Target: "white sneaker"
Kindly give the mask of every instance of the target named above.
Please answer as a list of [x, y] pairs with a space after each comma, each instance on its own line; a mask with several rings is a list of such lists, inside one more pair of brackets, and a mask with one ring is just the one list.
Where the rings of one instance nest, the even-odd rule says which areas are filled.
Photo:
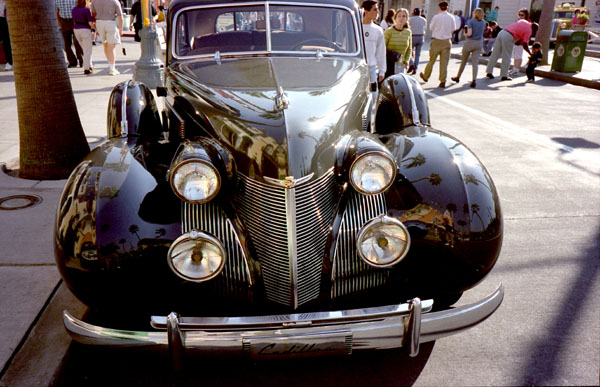
[[4, 69], [4, 71], [9, 71], [13, 70], [13, 67], [8, 63], [6, 63]]
[[510, 75], [515, 75], [519, 73], [519, 70], [515, 69], [517, 68], [512, 68], [509, 72]]
[[112, 76], [115, 76], [120, 74], [120, 72], [118, 70], [114, 69], [111, 70], [110, 69], [108, 74]]

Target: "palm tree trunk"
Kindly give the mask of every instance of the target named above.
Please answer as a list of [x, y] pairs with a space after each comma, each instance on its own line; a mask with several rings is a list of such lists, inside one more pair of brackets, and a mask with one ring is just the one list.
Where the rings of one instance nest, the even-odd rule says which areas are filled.
[[539, 27], [538, 31], [536, 35], [536, 40], [542, 43], [543, 57], [541, 65], [548, 65], [548, 56], [550, 36], [552, 27], [552, 18], [555, 2], [554, 0], [544, 0], [543, 2], [541, 15], [540, 16]]
[[18, 177], [29, 179], [59, 179], [66, 178], [72, 170], [89, 151], [89, 147], [83, 131], [78, 113], [62, 48], [62, 41], [55, 14], [54, 1], [46, 0], [7, 0], [7, 17], [12, 45], [14, 73], [19, 124], [20, 149]]

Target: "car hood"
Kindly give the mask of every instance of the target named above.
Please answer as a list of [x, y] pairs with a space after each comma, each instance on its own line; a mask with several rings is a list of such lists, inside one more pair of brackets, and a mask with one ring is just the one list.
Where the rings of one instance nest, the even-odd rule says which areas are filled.
[[362, 130], [362, 114], [366, 108], [368, 93], [368, 73], [365, 63], [355, 58], [287, 58], [269, 57], [214, 61], [200, 61], [180, 63], [169, 68], [173, 81], [178, 83], [178, 95], [183, 95], [209, 129], [206, 129], [233, 153], [239, 171], [253, 178], [267, 177], [281, 179], [291, 176], [297, 179], [314, 173], [316, 179], [334, 166], [335, 146], [342, 134], [355, 130]]

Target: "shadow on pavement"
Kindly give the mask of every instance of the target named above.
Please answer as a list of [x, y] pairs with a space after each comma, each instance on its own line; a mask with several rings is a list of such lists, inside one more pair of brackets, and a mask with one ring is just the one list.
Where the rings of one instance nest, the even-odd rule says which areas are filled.
[[600, 228], [590, 238], [591, 242], [588, 247], [579, 254], [579, 270], [570, 290], [561, 295], [557, 295], [557, 303], [560, 313], [556, 313], [553, 321], [541, 332], [537, 335], [538, 339], [534, 341], [525, 352], [529, 354], [530, 362], [522, 367], [524, 371], [520, 377], [520, 385], [547, 385], [556, 381], [556, 376], [560, 374], [561, 362], [563, 358], [563, 353], [567, 350], [570, 336], [577, 323], [580, 313], [585, 307], [594, 287], [598, 284], [600, 268]]
[[184, 371], [177, 374], [171, 372], [170, 358], [164, 352], [86, 347], [78, 344], [71, 345], [50, 386], [129, 386], [133, 385], [154, 386], [174, 385], [179, 386], [219, 385], [254, 386], [315, 386], [354, 385], [367, 386], [371, 385], [404, 386], [414, 384], [427, 363], [434, 346], [433, 342], [421, 345], [419, 357], [411, 358], [401, 350], [390, 350], [362, 353], [344, 357], [329, 357], [258, 361], [236, 358], [201, 357], [193, 355], [186, 358]]

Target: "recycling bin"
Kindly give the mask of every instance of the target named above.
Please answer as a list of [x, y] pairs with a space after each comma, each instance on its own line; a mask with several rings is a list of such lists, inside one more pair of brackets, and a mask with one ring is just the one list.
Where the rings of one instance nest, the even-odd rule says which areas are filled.
[[552, 71], [565, 72], [577, 72], [581, 71], [588, 38], [588, 33], [584, 31], [563, 30], [558, 33], [551, 69]]

